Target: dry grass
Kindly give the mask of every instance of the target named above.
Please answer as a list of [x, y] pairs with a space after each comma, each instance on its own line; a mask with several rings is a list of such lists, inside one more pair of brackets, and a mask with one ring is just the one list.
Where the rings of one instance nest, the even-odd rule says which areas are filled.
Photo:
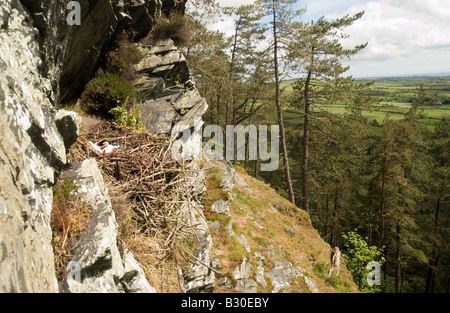
[[[267, 184], [250, 176], [236, 166], [236, 171], [247, 181], [248, 187], [235, 185], [233, 192], [236, 196], [236, 200], [231, 203], [230, 210], [236, 235], [244, 234], [252, 251], [259, 251], [266, 256], [264, 262], [266, 269], [272, 268], [275, 261], [289, 261], [304, 274], [313, 280], [321, 292], [358, 292], [351, 275], [344, 267], [338, 276], [330, 278], [327, 277], [332, 249], [320, 236], [317, 230], [312, 227], [309, 222], [309, 215], [304, 211], [300, 209], [281, 196]], [[302, 277], [292, 281], [291, 292], [310, 292]], [[317, 262], [322, 262], [325, 274], [317, 275], [317, 265], [315, 274], [314, 267]], [[291, 237], [286, 230], [286, 225], [294, 229], [295, 236]], [[270, 292], [270, 286], [266, 288], [260, 286], [258, 290], [262, 292]], [[219, 247], [222, 251], [222, 255], [226, 257], [227, 248]], [[269, 252], [276, 252], [278, 256], [267, 256]], [[269, 249], [270, 245], [274, 245], [275, 249]]]
[[165, 17], [163, 16], [159, 18], [149, 34], [144, 40], [145, 43], [152, 44], [156, 42], [161, 40], [172, 39], [176, 46], [184, 46], [188, 44], [192, 38], [192, 34], [190, 25], [189, 21], [185, 16], [181, 14], [173, 11], [169, 17]]
[[54, 252], [56, 275], [59, 281], [63, 281], [67, 273], [67, 265], [72, 256], [71, 251], [75, 248], [79, 241], [83, 230], [88, 226], [91, 214], [91, 211], [83, 204], [74, 199], [74, 194], [78, 188], [71, 179], [60, 179], [56, 184], [54, 188], [54, 193], [53, 208], [51, 218], [51, 225], [53, 236], [52, 244]]

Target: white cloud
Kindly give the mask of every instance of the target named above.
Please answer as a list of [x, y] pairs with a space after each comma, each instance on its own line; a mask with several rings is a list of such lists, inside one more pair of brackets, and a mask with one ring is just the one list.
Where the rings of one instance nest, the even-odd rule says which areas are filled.
[[[357, 44], [368, 42], [368, 47], [353, 58], [356, 65], [361, 66], [362, 61], [368, 62], [395, 61], [399, 63], [394, 67], [398, 69], [404, 63], [404, 69], [408, 66], [414, 66], [420, 63], [421, 67], [416, 70], [426, 72], [437, 68], [438, 62], [442, 72], [450, 70], [450, 62], [445, 65], [442, 59], [442, 51], [447, 51], [450, 46], [450, 1], [446, 0], [379, 0], [361, 4], [354, 5], [340, 15], [326, 15], [330, 18], [335, 18], [345, 13], [353, 14], [360, 11], [365, 11], [364, 17], [346, 30], [350, 36], [345, 45], [353, 46]], [[415, 64], [410, 64], [412, 59], [416, 60]], [[385, 69], [392, 71], [393, 67]], [[429, 65], [427, 70], [427, 61]]]
[[[222, 32], [229, 36], [233, 35], [234, 31], [235, 24], [233, 18], [235, 17], [217, 15], [215, 19], [208, 22], [208, 28]], [[256, 0], [218, 0], [217, 3], [221, 6], [225, 7], [226, 6], [237, 7], [241, 5], [246, 5], [251, 4]]]
[[[349, 47], [368, 42], [368, 47], [355, 56], [348, 63], [351, 67], [350, 74], [357, 76], [390, 75], [398, 75], [434, 72], [450, 72], [450, 0], [298, 0], [298, 8], [307, 6], [307, 11], [304, 17], [305, 21], [318, 18], [323, 15], [330, 19], [341, 17], [346, 14], [353, 14], [361, 11], [365, 11], [363, 18], [347, 28], [345, 32], [351, 36], [343, 43]], [[213, 28], [232, 35], [234, 26], [233, 18], [227, 18], [216, 23]], [[221, 5], [235, 6], [254, 2], [254, 0], [218, 0]]]

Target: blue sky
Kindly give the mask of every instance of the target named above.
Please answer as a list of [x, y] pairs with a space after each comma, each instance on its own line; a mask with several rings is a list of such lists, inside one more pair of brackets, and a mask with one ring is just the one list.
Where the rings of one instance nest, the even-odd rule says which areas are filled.
[[[353, 14], [361, 11], [365, 11], [363, 18], [345, 30], [351, 37], [343, 42], [344, 46], [352, 46], [363, 43], [368, 42], [369, 46], [347, 63], [350, 67], [348, 74], [357, 77], [398, 76], [446, 72], [450, 72], [450, 0], [298, 0], [299, 7], [306, 7], [307, 11], [303, 18], [304, 22], [315, 20], [321, 16], [331, 19], [337, 18], [347, 14]], [[233, 29], [233, 20], [226, 20], [216, 25], [216, 28], [226, 32]], [[254, 0], [218, 0], [223, 5], [237, 5], [250, 3]]]

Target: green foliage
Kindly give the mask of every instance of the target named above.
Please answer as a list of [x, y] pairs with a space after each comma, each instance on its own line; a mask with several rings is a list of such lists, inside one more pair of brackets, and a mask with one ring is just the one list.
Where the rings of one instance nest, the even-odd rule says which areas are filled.
[[117, 74], [107, 73], [106, 74], [95, 77], [88, 83], [84, 92], [81, 98], [83, 109], [89, 112], [108, 112], [119, 105], [124, 103], [134, 95], [135, 91], [133, 83], [125, 80]]
[[109, 111], [115, 118], [116, 122], [120, 125], [136, 130], [140, 131], [144, 129], [144, 125], [140, 120], [140, 110], [142, 105], [142, 101], [137, 107], [136, 104], [136, 100], [134, 100], [130, 113], [127, 108], [128, 98], [122, 105], [114, 108]]
[[53, 190], [53, 194], [56, 198], [69, 200], [79, 189], [80, 187], [73, 179], [65, 177], [61, 180], [58, 183]]
[[321, 261], [316, 262], [313, 267], [313, 271], [316, 276], [324, 278], [327, 273], [328, 266], [326, 262], [323, 260], [319, 260]]
[[258, 245], [262, 246], [266, 246], [270, 245], [270, 241], [266, 238], [261, 237], [257, 236], [253, 236], [255, 237], [251, 237]]
[[356, 232], [349, 232], [346, 234], [342, 234], [345, 241], [344, 244], [344, 256], [348, 268], [352, 274], [357, 284], [362, 292], [373, 292], [376, 290], [368, 285], [366, 281], [366, 277], [371, 272], [366, 267], [368, 263], [377, 260], [382, 265], [385, 261], [382, 255], [382, 250], [380, 250], [375, 246], [369, 246], [366, 241]]

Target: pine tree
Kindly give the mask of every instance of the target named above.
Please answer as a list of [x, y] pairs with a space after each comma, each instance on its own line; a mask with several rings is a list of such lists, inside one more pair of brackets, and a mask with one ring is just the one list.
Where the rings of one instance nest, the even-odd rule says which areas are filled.
[[261, 0], [256, 2], [266, 9], [267, 16], [271, 19], [269, 31], [271, 32], [271, 36], [272, 42], [270, 47], [273, 53], [273, 63], [275, 86], [275, 104], [278, 116], [278, 122], [280, 129], [280, 138], [283, 158], [285, 179], [289, 200], [295, 204], [295, 198], [291, 176], [289, 162], [286, 140], [286, 134], [283, 116], [283, 109], [281, 103], [281, 90], [280, 86], [281, 80], [280, 62], [281, 54], [286, 45], [282, 38], [286, 37], [291, 28], [294, 19], [302, 14], [304, 10], [294, 10], [294, 6], [298, 0]]
[[304, 119], [303, 142], [302, 185], [303, 209], [309, 211], [309, 170], [310, 148], [310, 121], [312, 113], [311, 109], [311, 105], [320, 98], [314, 95], [314, 87], [320, 90], [320, 94], [327, 96], [328, 100], [335, 101], [334, 96], [338, 94], [342, 96], [346, 89], [344, 86], [351, 81], [340, 76], [349, 69], [347, 67], [343, 67], [340, 60], [345, 57], [349, 58], [364, 48], [366, 44], [358, 46], [352, 49], [344, 49], [339, 40], [346, 37], [342, 32], [344, 28], [349, 26], [362, 17], [363, 12], [351, 16], [346, 16], [340, 19], [333, 21], [328, 21], [322, 17], [316, 22], [307, 23], [299, 22], [293, 22], [289, 38], [288, 53], [290, 59], [298, 69], [306, 74], [303, 84]]
[[440, 280], [445, 280], [450, 273], [450, 250], [446, 243], [446, 239], [450, 234], [450, 228], [447, 226], [450, 221], [450, 127], [450, 119], [443, 118], [436, 127], [432, 136], [430, 151], [433, 159], [432, 174], [432, 180], [428, 190], [429, 204], [430, 209], [423, 215], [422, 226], [428, 240], [431, 244], [428, 250], [429, 260], [425, 283], [425, 291], [428, 293], [434, 292]]

